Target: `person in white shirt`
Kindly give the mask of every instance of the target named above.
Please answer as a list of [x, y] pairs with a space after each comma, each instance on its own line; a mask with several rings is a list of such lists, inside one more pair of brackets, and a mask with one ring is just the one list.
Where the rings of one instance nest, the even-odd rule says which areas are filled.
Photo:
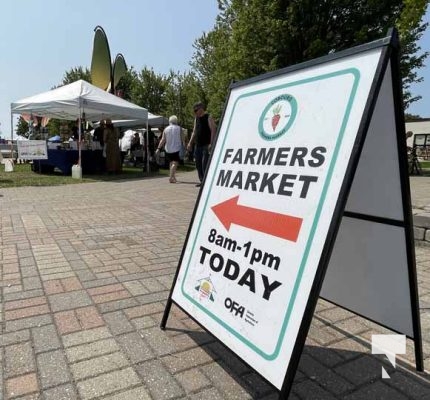
[[176, 116], [172, 115], [169, 119], [169, 126], [164, 130], [163, 134], [156, 151], [157, 155], [164, 145], [165, 147], [166, 156], [169, 162], [169, 183], [176, 183], [176, 172], [179, 161], [179, 153], [182, 147], [186, 145], [183, 143], [182, 128], [178, 124], [178, 120]]

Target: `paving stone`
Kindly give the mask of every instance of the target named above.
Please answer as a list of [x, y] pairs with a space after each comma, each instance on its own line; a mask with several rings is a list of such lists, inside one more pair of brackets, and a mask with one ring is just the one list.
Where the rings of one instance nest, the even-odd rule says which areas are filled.
[[39, 277], [26, 277], [22, 279], [24, 290], [38, 289], [42, 287], [42, 285], [41, 281]]
[[144, 316], [146, 317], [137, 318], [133, 319], [132, 322], [133, 326], [138, 330], [140, 330], [147, 329], [152, 327], [159, 326], [158, 322], [153, 319], [153, 318], [149, 316]]
[[217, 400], [225, 400], [225, 397], [220, 393], [219, 393], [217, 389], [213, 388], [211, 388], [195, 394], [191, 396], [190, 395], [190, 400], [200, 400], [204, 399]]
[[111, 337], [110, 333], [106, 327], [101, 327], [99, 328], [95, 328], [90, 330], [79, 332], [69, 334], [62, 337], [63, 343], [65, 347], [69, 347], [91, 342]]
[[103, 314], [103, 318], [109, 327], [111, 331], [114, 335], [118, 335], [124, 333], [130, 332], [134, 330], [133, 326], [128, 320], [122, 311], [118, 311], [114, 312], [108, 313]]
[[175, 350], [174, 342], [157, 326], [157, 327], [146, 329], [140, 331], [140, 335], [156, 354], [157, 356], [161, 356], [173, 353]]
[[105, 355], [76, 363], [71, 365], [71, 370], [75, 380], [80, 380], [84, 379], [104, 373], [108, 372], [128, 366], [128, 361], [120, 352]]
[[24, 343], [16, 344], [5, 347], [5, 377], [9, 377], [19, 375], [30, 372], [34, 371], [35, 367], [32, 349], [30, 341]]
[[371, 352], [370, 346], [360, 341], [360, 339], [355, 337], [351, 337], [334, 343], [330, 345], [330, 349], [326, 349], [327, 352], [331, 350], [340, 357], [345, 360], [350, 360], [356, 358], [358, 358]]
[[104, 321], [97, 310], [94, 306], [88, 306], [90, 307], [79, 308], [75, 310], [76, 315], [81, 326], [81, 328], [85, 330], [102, 326], [104, 325]]
[[329, 400], [336, 400], [335, 396], [325, 390], [315, 383], [309, 380], [307, 380], [297, 384], [293, 384], [292, 390], [297, 394], [303, 399], [308, 399]]
[[[172, 341], [174, 342], [176, 351], [181, 352], [194, 348], [198, 346], [201, 346], [214, 341], [215, 339], [209, 335], [200, 336], [196, 338], [197, 337], [192, 337], [188, 334], [180, 334], [172, 337]], [[203, 340], [208, 337], [208, 341]]]
[[348, 362], [335, 368], [334, 371], [345, 378], [352, 383], [356, 385], [361, 385], [368, 382], [373, 381], [381, 377], [381, 369], [382, 363], [378, 362], [375, 358], [368, 356], [364, 356], [357, 359]]
[[71, 278], [61, 279], [61, 283], [66, 292], [68, 292], [82, 289], [82, 286], [79, 280], [75, 277], [69, 277]]
[[33, 328], [32, 331], [34, 347], [35, 352], [38, 353], [57, 349], [61, 347], [61, 344], [56, 331], [54, 325], [45, 325], [45, 326]]
[[211, 363], [200, 367], [200, 369], [212, 383], [214, 387], [228, 399], [252, 399], [252, 395], [245, 390], [237, 381], [238, 376], [232, 372], [228, 372], [224, 369], [217, 363]]
[[128, 298], [126, 299], [118, 300], [100, 304], [99, 303], [98, 307], [101, 313], [106, 313], [129, 308], [137, 305], [138, 303], [136, 299], [134, 298]]
[[354, 386], [332, 370], [321, 364], [310, 356], [306, 354], [302, 354], [300, 359], [299, 366], [300, 371], [304, 372], [307, 376], [311, 378], [322, 387], [327, 390], [336, 395], [340, 395], [352, 390]]
[[6, 346], [17, 343], [29, 341], [30, 339], [30, 332], [28, 329], [24, 329], [24, 330], [7, 333], [0, 335], [0, 347]]
[[137, 366], [137, 371], [153, 397], [160, 400], [177, 398], [185, 393], [174, 377], [165, 369], [159, 360], [152, 360]]
[[95, 303], [98, 304], [121, 300], [124, 299], [129, 298], [131, 297], [130, 293], [126, 290], [119, 290], [119, 291], [108, 293], [97, 295], [92, 295], [92, 297]]
[[33, 266], [26, 266], [28, 267], [23, 267], [19, 268], [19, 272], [20, 272], [23, 278], [36, 277], [38, 277], [39, 274], [37, 268]]
[[414, 399], [424, 400], [426, 397], [430, 398], [430, 381], [424, 377], [424, 379], [421, 377], [417, 378], [413, 376], [415, 374], [406, 374], [399, 371], [395, 371], [394, 373], [390, 373], [390, 379], [386, 380], [386, 384], [402, 393], [409, 398]]
[[116, 278], [95, 279], [94, 280], [95, 277], [93, 273], [89, 271], [85, 271], [85, 273], [89, 275], [90, 273], [93, 277], [92, 280], [86, 279], [82, 279], [80, 275], [80, 277], [83, 282], [83, 286], [86, 288], [92, 288], [109, 285], [112, 284], [117, 284], [118, 282]]
[[81, 330], [81, 326], [74, 310], [65, 311], [59, 312], [54, 314], [55, 323], [57, 327], [60, 334], [63, 335], [67, 334]]
[[78, 399], [74, 386], [71, 384], [67, 384], [65, 385], [57, 386], [57, 387], [50, 389], [45, 390], [44, 393], [44, 400], [78, 400]]
[[43, 290], [39, 289], [33, 289], [35, 290], [21, 291], [16, 293], [12, 293], [4, 294], [4, 301], [9, 301], [23, 299], [29, 298], [42, 296], [44, 295]]
[[125, 353], [132, 363], [137, 363], [148, 360], [154, 358], [154, 354], [149, 346], [142, 338], [137, 332], [133, 332], [127, 334], [121, 335], [116, 337], [117, 342]]
[[65, 293], [50, 295], [49, 300], [53, 312], [68, 310], [78, 307], [82, 307], [87, 306], [92, 304], [91, 298], [88, 295], [85, 290], [76, 291]]
[[206, 352], [201, 348], [194, 348], [189, 350], [164, 357], [161, 359], [171, 373], [176, 373], [196, 366], [201, 365], [207, 364], [213, 361], [213, 358]]
[[8, 321], [19, 319], [46, 314], [48, 314], [50, 311], [47, 305], [45, 304], [44, 304], [36, 306], [23, 308], [7, 311], [5, 311], [5, 320]]
[[87, 292], [92, 296], [96, 296], [105, 294], [110, 293], [114, 293], [119, 292], [125, 290], [124, 286], [120, 283], [117, 283], [113, 284], [90, 288], [87, 289]]
[[153, 278], [146, 278], [139, 281], [151, 292], [159, 292], [167, 290], [165, 289], [171, 289], [169, 288], [171, 287], [167, 288], [161, 284], [160, 283], [157, 279]]
[[[326, 366], [331, 368], [341, 363], [345, 360], [341, 351], [338, 352], [337, 350], [332, 348], [339, 342], [334, 344], [330, 345], [330, 348], [324, 347], [320, 345], [314, 341], [312, 339], [308, 338], [305, 345], [303, 350], [303, 354], [308, 354]], [[345, 351], [346, 354], [349, 354], [346, 350]], [[355, 354], [351, 351], [350, 354]], [[360, 356], [357, 353], [356, 357]]]
[[141, 282], [137, 281], [129, 281], [123, 283], [124, 287], [134, 296], [145, 294], [149, 293], [149, 291]]
[[152, 303], [163, 301], [167, 299], [169, 294], [169, 291], [165, 290], [165, 291], [143, 295], [135, 297], [139, 303], [143, 304], [147, 304]]
[[57, 351], [48, 352], [37, 355], [37, 362], [39, 375], [42, 387], [46, 388], [59, 385], [70, 381], [70, 377], [69, 370], [66, 360], [64, 356], [63, 351], [59, 350], [55, 350]]
[[184, 389], [186, 393], [188, 393], [200, 391], [206, 387], [210, 386], [211, 384], [210, 380], [197, 368], [195, 368], [182, 372], [176, 375], [176, 379], [181, 385]]
[[118, 371], [116, 371], [101, 375], [97, 377], [82, 381], [77, 383], [78, 391], [83, 400], [92, 399], [98, 397], [105, 396], [112, 393], [135, 385], [140, 383], [139, 377], [132, 368], [128, 368]]
[[7, 301], [4, 305], [4, 310], [11, 310], [23, 308], [36, 306], [44, 304], [46, 304], [46, 300], [45, 296], [38, 296], [40, 297], [35, 297], [24, 299], [11, 301]]
[[316, 342], [323, 346], [327, 346], [340, 340], [345, 339], [345, 333], [341, 332], [330, 326], [323, 326], [315, 324], [315, 318], [314, 318], [308, 334], [308, 336]]
[[148, 276], [147, 272], [141, 272], [139, 273], [133, 273], [117, 277], [120, 282], [123, 282], [137, 280], [145, 278]]
[[146, 305], [142, 305], [135, 307], [129, 308], [125, 310], [124, 311], [128, 318], [132, 319], [135, 318], [150, 315], [159, 313], [164, 311], [164, 305], [161, 303], [153, 303]]
[[64, 289], [62, 285], [60, 280], [59, 279], [57, 280], [52, 280], [44, 282], [43, 281], [43, 286], [46, 294], [49, 295], [61, 293], [65, 292], [64, 291]]
[[265, 398], [271, 394], [275, 394], [277, 399], [279, 397], [279, 393], [270, 385], [259, 375], [255, 372], [250, 372], [252, 373], [246, 375], [241, 378], [246, 385], [246, 387], [250, 394], [255, 398]]
[[112, 337], [111, 339], [107, 339], [101, 340], [94, 342], [80, 345], [69, 348], [65, 350], [67, 358], [71, 362], [76, 362], [103, 355], [119, 351], [120, 349], [118, 345]]
[[2, 368], [0, 368], [0, 400], [3, 400], [3, 395], [5, 387], [4, 386], [3, 366], [2, 352], [0, 350], [0, 366], [2, 366]]
[[204, 347], [205, 350], [209, 352], [213, 359], [217, 359], [225, 366], [230, 370], [237, 374], [241, 375], [250, 372], [250, 368], [242, 361], [230, 350], [224, 346], [219, 342], [214, 342]]
[[[80, 270], [74, 270], [75, 273], [80, 280], [83, 284], [84, 287], [88, 287], [87, 286], [86, 284], [89, 282], [94, 282], [94, 279], [96, 279], [96, 277], [93, 272], [88, 269], [84, 269]], [[116, 281], [117, 280], [112, 280], [114, 281]], [[112, 281], [111, 282], [108, 283], [112, 283]]]
[[407, 400], [407, 397], [402, 394], [396, 390], [383, 383], [379, 381], [359, 389], [352, 393], [344, 397], [344, 400], [361, 400], [378, 399], [401, 400]]
[[37, 378], [35, 373], [31, 373], [29, 374], [23, 375], [19, 377], [8, 379], [6, 382], [6, 393], [8, 398], [13, 398], [19, 396], [38, 391], [39, 387], [38, 388]]
[[152, 400], [151, 397], [144, 387], [140, 387], [132, 389], [110, 396], [104, 397], [104, 400]]

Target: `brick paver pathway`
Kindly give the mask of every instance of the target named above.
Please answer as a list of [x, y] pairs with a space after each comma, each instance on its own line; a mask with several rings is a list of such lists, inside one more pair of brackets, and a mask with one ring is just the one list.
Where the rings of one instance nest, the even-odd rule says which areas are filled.
[[[1, 190], [0, 250], [1, 294], [0, 322], [1, 399], [41, 399], [50, 400], [73, 399], [140, 400], [149, 399], [276, 399], [277, 395], [270, 386], [174, 306], [165, 332], [161, 331], [159, 325], [197, 195], [194, 173], [182, 173], [177, 185], [170, 185], [165, 178], [144, 179], [135, 181], [69, 185], [62, 187], [14, 188]], [[370, 334], [385, 332], [381, 327], [321, 300], [312, 324], [292, 390], [291, 399], [388, 399], [430, 399], [430, 375], [413, 373], [413, 348], [408, 344], [408, 352], [394, 371], [380, 357], [370, 355]], [[426, 369], [430, 370], [430, 247], [417, 247], [418, 271]], [[391, 379], [381, 379], [381, 364], [390, 372]]]

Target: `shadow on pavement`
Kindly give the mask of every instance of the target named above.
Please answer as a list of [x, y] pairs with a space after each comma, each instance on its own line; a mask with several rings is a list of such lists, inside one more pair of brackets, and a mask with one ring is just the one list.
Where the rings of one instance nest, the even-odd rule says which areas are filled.
[[[370, 347], [367, 353], [307, 344], [304, 348], [289, 398], [294, 399], [324, 400], [333, 399], [351, 400], [368, 399], [390, 400], [399, 399], [430, 399], [430, 376], [426, 374], [420, 374], [415, 372], [410, 365], [398, 360], [396, 369], [382, 356], [370, 354]], [[276, 389], [241, 360], [234, 353], [205, 331], [188, 330], [166, 327], [166, 333], [174, 332], [186, 334], [216, 362], [206, 366], [205, 374], [212, 376], [211, 380], [222, 388], [227, 385], [231, 386], [231, 382], [221, 382], [230, 378], [236, 382], [235, 394], [231, 393], [232, 398], [249, 398], [260, 400], [274, 400], [278, 398], [278, 393]], [[382, 366], [391, 378], [382, 379]], [[348, 340], [355, 341], [355, 338], [345, 336]], [[361, 345], [359, 337], [357, 342]]]

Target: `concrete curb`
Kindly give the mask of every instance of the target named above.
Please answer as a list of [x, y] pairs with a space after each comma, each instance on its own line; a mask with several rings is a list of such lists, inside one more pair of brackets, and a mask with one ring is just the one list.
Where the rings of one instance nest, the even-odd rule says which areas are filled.
[[415, 241], [424, 241], [430, 243], [430, 212], [426, 212], [422, 210], [413, 210], [413, 217], [414, 235]]

